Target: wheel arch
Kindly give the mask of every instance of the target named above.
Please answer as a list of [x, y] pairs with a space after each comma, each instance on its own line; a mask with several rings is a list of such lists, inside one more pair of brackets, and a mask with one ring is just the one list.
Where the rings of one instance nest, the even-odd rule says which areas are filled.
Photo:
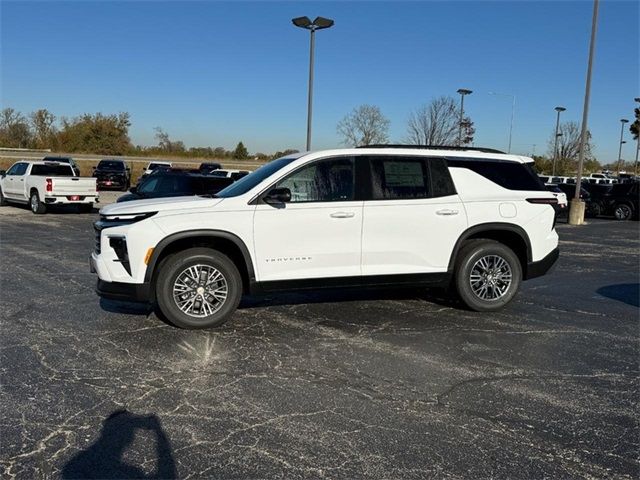
[[228, 256], [236, 265], [242, 277], [243, 291], [250, 292], [255, 282], [255, 272], [252, 259], [246, 244], [236, 235], [230, 232], [218, 230], [201, 229], [178, 232], [170, 235], [161, 240], [154, 249], [146, 269], [144, 282], [150, 284], [150, 293], [155, 301], [155, 283], [161, 263], [174, 253], [193, 247], [203, 247], [215, 249]]
[[522, 268], [523, 278], [527, 278], [527, 272], [528, 264], [532, 262], [532, 255], [531, 242], [527, 233], [522, 227], [514, 224], [497, 222], [495, 223], [487, 223], [475, 225], [469, 228], [462, 233], [454, 246], [448, 265], [448, 272], [453, 273], [459, 252], [465, 241], [473, 239], [488, 239], [497, 241], [505, 245], [515, 252], [520, 262]]

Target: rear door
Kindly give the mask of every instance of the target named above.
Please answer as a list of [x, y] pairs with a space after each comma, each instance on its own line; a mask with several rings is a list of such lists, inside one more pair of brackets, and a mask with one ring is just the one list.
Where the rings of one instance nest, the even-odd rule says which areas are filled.
[[460, 235], [468, 226], [465, 210], [456, 192], [445, 159], [414, 156], [379, 155], [369, 157], [371, 191], [363, 206], [362, 263], [363, 275], [385, 275], [446, 272], [453, 248]]

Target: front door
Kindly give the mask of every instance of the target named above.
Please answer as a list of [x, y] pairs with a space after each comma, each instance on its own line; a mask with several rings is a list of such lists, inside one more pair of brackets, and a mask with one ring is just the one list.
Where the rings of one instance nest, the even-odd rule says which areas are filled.
[[277, 205], [271, 205], [260, 202], [256, 207], [254, 219], [254, 235], [258, 280], [264, 282], [283, 280], [312, 279], [336, 277], [358, 277], [361, 273], [361, 235], [363, 202], [355, 200], [354, 180], [355, 176], [355, 166], [353, 157], [334, 157], [311, 163], [301, 167], [273, 186], [273, 188], [288, 188], [291, 192], [291, 201]]
[[20, 162], [15, 164], [8, 170], [3, 183], [4, 186], [3, 191], [5, 196], [9, 198], [15, 198], [24, 199], [24, 192], [25, 188], [24, 184], [25, 180], [25, 174], [28, 164], [26, 163]]

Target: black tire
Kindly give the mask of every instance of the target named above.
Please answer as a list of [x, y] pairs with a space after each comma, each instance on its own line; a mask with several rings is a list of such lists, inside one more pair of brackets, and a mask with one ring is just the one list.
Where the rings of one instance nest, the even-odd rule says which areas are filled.
[[626, 221], [631, 219], [633, 215], [633, 209], [629, 204], [625, 203], [620, 203], [615, 205], [614, 210], [614, 217], [619, 221]]
[[[192, 248], [173, 255], [160, 266], [155, 289], [157, 304], [163, 316], [170, 322], [178, 327], [188, 329], [199, 329], [217, 327], [226, 322], [235, 311], [241, 299], [243, 288], [242, 279], [237, 267], [227, 256], [215, 250], [206, 248]], [[189, 268], [200, 271], [196, 283], [192, 277], [184, 276]], [[222, 280], [212, 284], [208, 290], [204, 290], [211, 278], [217, 274], [222, 275]], [[226, 297], [222, 301], [212, 295], [214, 289], [221, 295], [224, 288], [226, 282]], [[184, 294], [174, 297], [174, 289], [184, 289]], [[177, 305], [181, 297], [184, 301], [183, 310]], [[202, 275], [212, 275], [207, 279]], [[212, 313], [208, 314], [207, 306]]]
[[[496, 241], [485, 239], [476, 239], [465, 242], [458, 255], [454, 276], [454, 282], [459, 298], [469, 309], [480, 312], [499, 310], [511, 301], [517, 293], [522, 277], [522, 267], [516, 254], [508, 247]], [[482, 263], [486, 263], [487, 268], [483, 267]], [[475, 281], [471, 278], [474, 274]]]
[[2, 190], [0, 187], [0, 206], [7, 206], [8, 204], [8, 203], [2, 192]]
[[30, 205], [31, 211], [35, 214], [44, 214], [46, 211], [46, 205], [40, 201], [37, 191], [32, 191], [30, 198]]
[[601, 215], [602, 213], [602, 209], [599, 203], [595, 202], [588, 202], [585, 214], [590, 217], [595, 218]]

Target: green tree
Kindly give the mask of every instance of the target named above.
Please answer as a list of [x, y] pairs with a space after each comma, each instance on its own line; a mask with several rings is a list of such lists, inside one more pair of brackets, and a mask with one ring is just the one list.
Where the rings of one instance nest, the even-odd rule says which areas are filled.
[[128, 153], [132, 148], [128, 133], [128, 129], [131, 124], [128, 113], [124, 112], [117, 114], [105, 115], [101, 113], [81, 115], [72, 119], [63, 118], [61, 131], [58, 135], [59, 146], [62, 150], [70, 152], [84, 152], [108, 155], [122, 155]]
[[30, 115], [31, 126], [33, 130], [33, 143], [36, 148], [55, 148], [56, 135], [56, 131], [54, 124], [56, 117], [46, 109], [40, 109], [33, 112]]
[[28, 148], [32, 140], [32, 134], [27, 119], [19, 112], [11, 108], [5, 108], [0, 113], [0, 146], [14, 148]]
[[248, 158], [248, 151], [244, 145], [242, 141], [240, 141], [236, 147], [236, 148], [233, 153], [233, 158], [236, 159], [244, 159]]
[[640, 132], [640, 108], [636, 107], [634, 110], [635, 120], [630, 125], [629, 129], [633, 136], [634, 141], [635, 140], [639, 140], [638, 139]]

